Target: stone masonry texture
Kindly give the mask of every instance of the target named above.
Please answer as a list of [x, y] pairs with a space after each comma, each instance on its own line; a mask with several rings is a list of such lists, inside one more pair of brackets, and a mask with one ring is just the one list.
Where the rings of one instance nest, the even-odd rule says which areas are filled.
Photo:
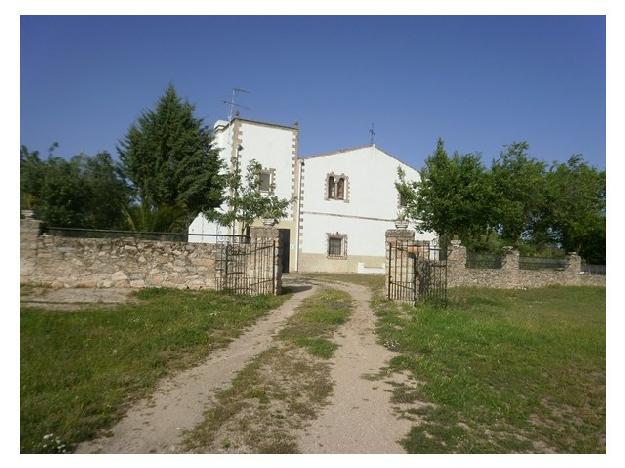
[[57, 287], [127, 287], [131, 288], [154, 287], [166, 287], [184, 289], [213, 289], [215, 285], [215, 244], [210, 244], [141, 240], [133, 238], [77, 238], [43, 235], [39, 235], [39, 221], [27, 218], [21, 220], [21, 282]]

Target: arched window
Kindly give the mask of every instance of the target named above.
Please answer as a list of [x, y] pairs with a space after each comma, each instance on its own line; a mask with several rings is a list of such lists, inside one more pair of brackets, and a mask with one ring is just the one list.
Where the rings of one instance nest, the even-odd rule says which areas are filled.
[[336, 185], [335, 183], [334, 176], [330, 176], [328, 179], [328, 198], [332, 199], [335, 198]]
[[344, 199], [345, 187], [345, 180], [343, 177], [339, 178], [337, 183], [336, 186], [336, 199], [340, 199], [342, 200]]

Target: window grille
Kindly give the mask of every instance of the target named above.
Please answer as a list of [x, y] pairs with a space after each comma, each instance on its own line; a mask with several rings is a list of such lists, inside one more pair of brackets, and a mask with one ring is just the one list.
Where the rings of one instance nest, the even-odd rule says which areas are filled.
[[343, 238], [336, 236], [330, 236], [328, 243], [328, 256], [342, 256], [343, 254], [342, 250]]

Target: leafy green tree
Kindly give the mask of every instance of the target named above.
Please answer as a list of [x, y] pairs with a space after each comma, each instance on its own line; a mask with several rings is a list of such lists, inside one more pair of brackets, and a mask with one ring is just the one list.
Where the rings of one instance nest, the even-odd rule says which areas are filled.
[[580, 155], [574, 155], [565, 163], [554, 163], [546, 176], [546, 201], [545, 206], [547, 222], [551, 228], [553, 239], [560, 244], [567, 251], [576, 251], [584, 258], [590, 262], [605, 263], [606, 222], [606, 173], [588, 165]]
[[92, 157], [80, 155], [72, 159], [72, 164], [77, 165], [79, 176], [84, 182], [87, 191], [86, 210], [84, 224], [90, 227], [106, 229], [118, 229], [124, 227], [124, 219], [123, 210], [130, 201], [131, 193], [119, 169], [108, 152], [101, 152]]
[[[68, 160], [50, 155], [43, 161], [37, 152], [30, 153], [23, 145], [20, 152], [21, 172], [21, 201], [22, 207], [35, 210], [40, 218], [50, 225], [61, 227], [73, 227], [103, 229], [118, 229], [124, 227], [124, 219], [122, 208], [128, 203], [129, 191], [108, 153], [100, 153], [93, 157], [78, 155]], [[53, 145], [52, 149], [59, 145]]]
[[405, 216], [414, 222], [420, 231], [435, 231], [445, 240], [457, 235], [466, 243], [477, 236], [487, 234], [492, 215], [493, 195], [490, 178], [481, 161], [479, 155], [470, 154], [464, 155], [455, 154], [450, 158], [445, 150], [443, 140], [439, 138], [435, 152], [426, 159], [424, 168], [420, 172], [421, 181], [406, 181], [403, 171], [398, 171], [399, 180], [396, 187], [405, 204]]
[[169, 85], [164, 94], [158, 101], [154, 110], [146, 110], [130, 128], [127, 134], [120, 142], [118, 149], [124, 172], [136, 190], [140, 200], [153, 208], [178, 206], [186, 210], [189, 221], [200, 212], [208, 213], [222, 203], [223, 179], [220, 173], [222, 166], [218, 151], [212, 146], [213, 141], [211, 133], [202, 120], [194, 116], [194, 106], [178, 96], [173, 86]]
[[44, 179], [45, 163], [40, 159], [38, 151], [29, 152], [26, 146], [22, 145], [20, 149], [20, 205], [22, 209], [36, 209], [41, 192], [41, 188]]
[[271, 219], [276, 223], [286, 216], [288, 207], [294, 201], [285, 198], [281, 198], [274, 194], [275, 184], [271, 183], [268, 194], [261, 191], [261, 172], [262, 166], [253, 158], [247, 165], [245, 177], [236, 161], [228, 172], [225, 178], [227, 182], [227, 192], [224, 211], [214, 210], [207, 216], [225, 226], [233, 226], [238, 223], [240, 227], [241, 234], [245, 234], [254, 221], [260, 218]]
[[545, 163], [528, 156], [529, 144], [524, 141], [505, 146], [498, 159], [493, 162], [491, 170], [496, 199], [495, 210], [495, 221], [505, 242], [517, 247], [523, 240], [538, 234], [538, 229], [542, 224], [545, 188]]

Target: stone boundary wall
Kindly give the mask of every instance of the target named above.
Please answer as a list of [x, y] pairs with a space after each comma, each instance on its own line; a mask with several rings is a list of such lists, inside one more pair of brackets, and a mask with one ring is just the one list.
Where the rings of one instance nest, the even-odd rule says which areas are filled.
[[466, 248], [457, 241], [452, 241], [452, 245], [448, 255], [447, 266], [447, 273], [448, 287], [485, 287], [509, 289], [518, 288], [531, 288], [556, 285], [580, 286], [584, 285], [593, 286], [606, 286], [606, 275], [590, 275], [581, 273], [581, 258], [574, 252], [567, 254], [567, 265], [564, 270], [519, 270], [519, 252], [510, 248], [505, 250], [502, 260], [502, 267], [498, 269], [488, 269], [466, 268]]
[[[111, 288], [125, 288], [162, 287], [184, 289], [216, 289], [216, 260], [225, 246], [220, 244], [178, 242], [136, 239], [132, 237], [106, 238], [76, 238], [41, 234], [41, 221], [32, 218], [32, 213], [25, 212], [20, 224], [20, 282], [58, 288], [81, 287]], [[276, 253], [274, 261], [263, 264], [265, 271], [248, 272], [250, 276], [273, 277], [275, 294], [280, 294], [282, 289], [280, 244], [278, 228], [252, 228], [251, 236], [252, 244], [242, 244], [248, 251], [264, 242], [275, 242]]]
[[39, 284], [54, 287], [112, 287], [125, 288], [164, 287], [184, 289], [215, 289], [215, 250], [217, 246], [213, 244], [142, 240], [132, 238], [79, 238], [44, 235], [39, 235], [39, 221], [26, 218], [21, 221], [21, 283]]

